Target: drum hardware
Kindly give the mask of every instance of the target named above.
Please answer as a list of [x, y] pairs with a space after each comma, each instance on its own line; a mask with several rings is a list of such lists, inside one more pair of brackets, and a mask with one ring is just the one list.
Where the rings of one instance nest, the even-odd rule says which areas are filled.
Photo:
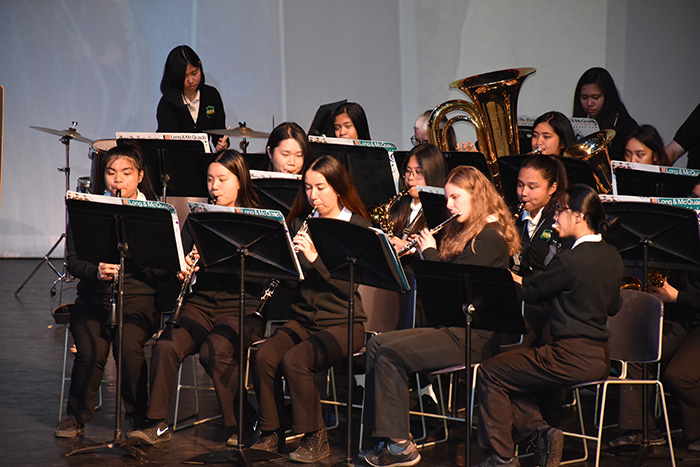
[[269, 137], [269, 133], [261, 132], [250, 129], [247, 125], [245, 121], [239, 123], [239, 127], [226, 129], [205, 130], [204, 133], [215, 135], [243, 138], [239, 144], [240, 150], [246, 154], [249, 143], [246, 138], [265, 138]]
[[[52, 264], [49, 258], [53, 252], [63, 241], [66, 237], [68, 218], [67, 208], [64, 205], [64, 228], [63, 232], [59, 238], [46, 253], [37, 265], [21, 284], [15, 291], [16, 296], [45, 262], [52, 269], [58, 278], [53, 282], [50, 292], [52, 295], [56, 293], [56, 287], [59, 281], [62, 286], [64, 282], [73, 281], [68, 273], [66, 264], [67, 256], [65, 245], [64, 244], [63, 263], [61, 272]], [[64, 173], [65, 181], [65, 192], [70, 191], [70, 142], [74, 139], [81, 142], [92, 144], [94, 141], [79, 134], [76, 129], [78, 122], [73, 121], [71, 127], [66, 130], [56, 130], [48, 128], [35, 126], [30, 126], [30, 128], [47, 133], [61, 136], [60, 141], [65, 147], [65, 165], [57, 169]]]
[[[453, 82], [448, 86], [462, 90], [472, 101], [452, 99], [436, 106], [428, 119], [428, 140], [444, 151], [448, 150], [447, 130], [458, 121], [466, 121], [475, 127], [480, 148], [486, 157], [495, 187], [502, 195], [503, 191], [498, 171], [497, 158], [520, 153], [517, 123], [517, 99], [521, 85], [528, 76], [535, 73], [536, 69], [527, 67], [502, 70], [473, 76]], [[451, 117], [442, 127], [439, 123], [452, 111], [461, 111], [465, 113]]]

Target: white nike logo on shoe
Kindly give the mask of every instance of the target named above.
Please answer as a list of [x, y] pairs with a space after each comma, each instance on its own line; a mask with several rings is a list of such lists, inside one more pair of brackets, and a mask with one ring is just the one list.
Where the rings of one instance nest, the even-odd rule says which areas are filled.
[[166, 426], [164, 429], [158, 428], [157, 427], [156, 435], [159, 437], [165, 433], [166, 433], [169, 427]]

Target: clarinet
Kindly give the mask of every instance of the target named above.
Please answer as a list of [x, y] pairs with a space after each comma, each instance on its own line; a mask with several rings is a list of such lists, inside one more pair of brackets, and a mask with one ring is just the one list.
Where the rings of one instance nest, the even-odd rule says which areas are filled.
[[[314, 206], [312, 210], [308, 216], [307, 216], [295, 235], [295, 237], [308, 231], [308, 220], [312, 218], [313, 217], [315, 213], [317, 208]], [[299, 251], [297, 246], [295, 245], [294, 247], [294, 251], [298, 253]]]
[[261, 296], [260, 303], [256, 309], [252, 314], [266, 322], [268, 317], [263, 313], [265, 306], [274, 293], [280, 282], [278, 279], [271, 279], [268, 283], [266, 288]]
[[[183, 303], [184, 305], [184, 300], [189, 290], [194, 273], [199, 260], [199, 255], [195, 255], [195, 246], [188, 254], [186, 258], [189, 258], [191, 263], [188, 267], [185, 273], [179, 294], [176, 300], [176, 304], [171, 318], [168, 322], [174, 327], [179, 325], [180, 314]], [[210, 199], [210, 204], [216, 205], [217, 199], [215, 196]]]
[[516, 221], [522, 214], [524, 210], [525, 202], [520, 202], [517, 207], [515, 212], [513, 216], [513, 221]]
[[[397, 252], [397, 256], [399, 257], [403, 256], [408, 253], [417, 245], [419, 237], [417, 237], [407, 243], [401, 248]], [[454, 214], [434, 228], [429, 231], [432, 235], [438, 232], [448, 224], [456, 219], [463, 214], [459, 212]]]
[[[114, 275], [111, 286], [110, 305], [110, 310], [107, 323], [108, 326], [117, 326], [117, 291], [119, 283], [119, 276], [118, 272]], [[116, 189], [115, 197], [121, 198], [121, 189]]]

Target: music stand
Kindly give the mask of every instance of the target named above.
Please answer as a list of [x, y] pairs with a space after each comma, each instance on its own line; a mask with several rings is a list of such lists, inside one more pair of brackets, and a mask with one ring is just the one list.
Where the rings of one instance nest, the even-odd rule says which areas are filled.
[[165, 203], [168, 196], [207, 198], [209, 196], [206, 181], [207, 167], [216, 155], [205, 153], [201, 141], [185, 140], [139, 139], [131, 139], [123, 138], [118, 139], [118, 143], [127, 142], [139, 147], [143, 155], [149, 177], [156, 193], [161, 193], [161, 198]]
[[294, 200], [298, 193], [301, 184], [301, 180], [286, 178], [257, 178], [252, 180], [253, 187], [262, 205], [265, 209], [276, 210], [280, 211], [286, 217], [289, 213]]
[[346, 167], [357, 189], [358, 193], [365, 204], [379, 206], [397, 194], [388, 153], [385, 148], [379, 147], [310, 142], [312, 154], [311, 161], [323, 155], [328, 155], [337, 159]]
[[677, 197], [686, 198], [693, 188], [696, 181], [696, 177], [664, 172], [657, 172], [641, 170], [635, 170], [631, 167], [619, 166], [613, 166], [614, 195], [626, 195], [656, 197]]
[[[519, 171], [523, 161], [530, 155], [513, 155], [498, 158], [498, 166], [505, 198], [507, 205], [512, 208], [516, 207], [519, 203], [516, 192], [517, 182]], [[569, 185], [578, 184], [584, 184], [596, 190], [596, 182], [591, 167], [586, 161], [565, 157], [558, 158], [564, 166], [567, 174], [567, 180]]]
[[347, 99], [321, 105], [317, 110], [307, 132], [308, 135], [320, 136], [329, 131], [329, 136], [333, 136], [333, 132], [331, 130], [332, 125], [329, 121], [332, 114], [339, 106], [347, 102]]
[[[517, 288], [508, 269], [451, 263], [413, 260], [411, 264], [416, 280], [417, 288], [427, 315], [436, 321], [430, 324], [437, 326], [466, 326], [465, 359], [465, 366], [468, 375], [471, 367], [471, 328], [514, 334], [524, 334], [526, 330], [522, 314], [522, 306]], [[465, 465], [470, 465], [470, 442], [471, 420], [467, 419], [465, 425]], [[470, 407], [471, 378], [467, 376], [466, 407]]]
[[432, 229], [451, 216], [450, 213], [446, 206], [445, 196], [443, 188], [433, 187], [425, 187], [419, 186], [418, 190], [424, 216], [428, 228]]
[[[77, 258], [94, 263], [120, 263], [117, 306], [111, 312], [106, 325], [117, 327], [116, 345], [118, 349], [115, 359], [117, 365], [114, 439], [108, 441], [75, 447], [63, 453], [63, 457], [104, 448], [121, 450], [141, 461], [148, 461], [147, 455], [123, 437], [121, 426], [121, 399], [123, 316], [123, 287], [126, 262], [131, 266], [143, 268], [147, 267], [174, 270], [183, 268], [185, 264], [179, 237], [179, 230], [172, 211], [165, 208], [153, 208], [140, 206], [140, 201], [130, 205], [129, 201], [92, 195], [77, 195], [69, 192], [66, 201]], [[161, 202], [153, 204], [162, 206]]]
[[[693, 210], [668, 205], [628, 202], [614, 202], [604, 204], [606, 214], [619, 218], [619, 224], [605, 236], [606, 241], [616, 247], [625, 265], [643, 268], [642, 291], [647, 291], [647, 277], [649, 267], [695, 271], [700, 271], [700, 238], [698, 234], [698, 220]], [[648, 443], [647, 408], [647, 388], [644, 384], [642, 404], [642, 444], [633, 465], [642, 465], [641, 461], [649, 455], [655, 448]], [[647, 379], [647, 365], [643, 365], [642, 379]]]
[[280, 279], [304, 279], [286, 226], [283, 220], [233, 212], [192, 212], [188, 218], [188, 224], [200, 256], [200, 262], [206, 271], [240, 276], [240, 283], [238, 355], [239, 359], [238, 404], [238, 447], [233, 450], [224, 450], [197, 456], [187, 460], [186, 463], [213, 463], [230, 462], [245, 466], [250, 465], [250, 461], [283, 458], [279, 454], [243, 448], [243, 398], [247, 396], [244, 386], [245, 346], [245, 275], [257, 277], [274, 277]]
[[353, 466], [351, 450], [353, 360], [354, 295], [356, 283], [368, 285], [379, 288], [404, 292], [409, 290], [409, 285], [404, 272], [393, 247], [385, 234], [378, 230], [363, 227], [335, 219], [313, 218], [308, 220], [309, 232], [320, 258], [333, 278], [349, 282], [348, 319], [348, 349], [347, 364], [348, 370], [347, 393], [347, 419], [346, 456], [345, 461], [333, 466]]

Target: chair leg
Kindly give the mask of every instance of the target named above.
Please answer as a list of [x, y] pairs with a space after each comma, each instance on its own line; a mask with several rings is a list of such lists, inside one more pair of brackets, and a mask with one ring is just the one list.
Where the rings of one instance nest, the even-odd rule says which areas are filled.
[[61, 390], [59, 404], [59, 412], [58, 416], [59, 422], [63, 417], [63, 409], [65, 393], [65, 386], [66, 382], [71, 378], [66, 376], [67, 359], [69, 336], [70, 332], [69, 329], [69, 325], [65, 325], [65, 329], [64, 346], [63, 359], [61, 379]]
[[668, 447], [670, 454], [672, 466], [675, 467], [676, 465], [675, 456], [672, 441], [671, 431], [669, 421], [665, 395], [663, 385], [659, 380], [655, 380], [655, 386], [657, 389], [658, 394], [660, 394], [662, 409], [665, 425], [668, 443]]
[[574, 390], [575, 406], [577, 411], [579, 422], [579, 427], [580, 433], [565, 432], [565, 435], [569, 436], [576, 437], [582, 440], [583, 456], [579, 458], [570, 460], [562, 461], [560, 465], [574, 464], [586, 461], [589, 455], [587, 441], [591, 437], [586, 435], [580, 396], [580, 391], [578, 388]]
[[[182, 364], [178, 371], [178, 375], [176, 392], [175, 411], [173, 419], [173, 431], [177, 431], [183, 429], [195, 426], [214, 420], [221, 418], [221, 414], [216, 415], [201, 419], [198, 419], [193, 422], [184, 425], [180, 425], [180, 422], [197, 416], [199, 413], [199, 390], [207, 390], [212, 391], [215, 389], [211, 386], [199, 386], [197, 379], [197, 362], [193, 355], [191, 356], [192, 362], [193, 384], [191, 385], [182, 384]], [[180, 401], [180, 394], [182, 389], [194, 389], [194, 394], [195, 406], [194, 413], [185, 417], [179, 417]]]

